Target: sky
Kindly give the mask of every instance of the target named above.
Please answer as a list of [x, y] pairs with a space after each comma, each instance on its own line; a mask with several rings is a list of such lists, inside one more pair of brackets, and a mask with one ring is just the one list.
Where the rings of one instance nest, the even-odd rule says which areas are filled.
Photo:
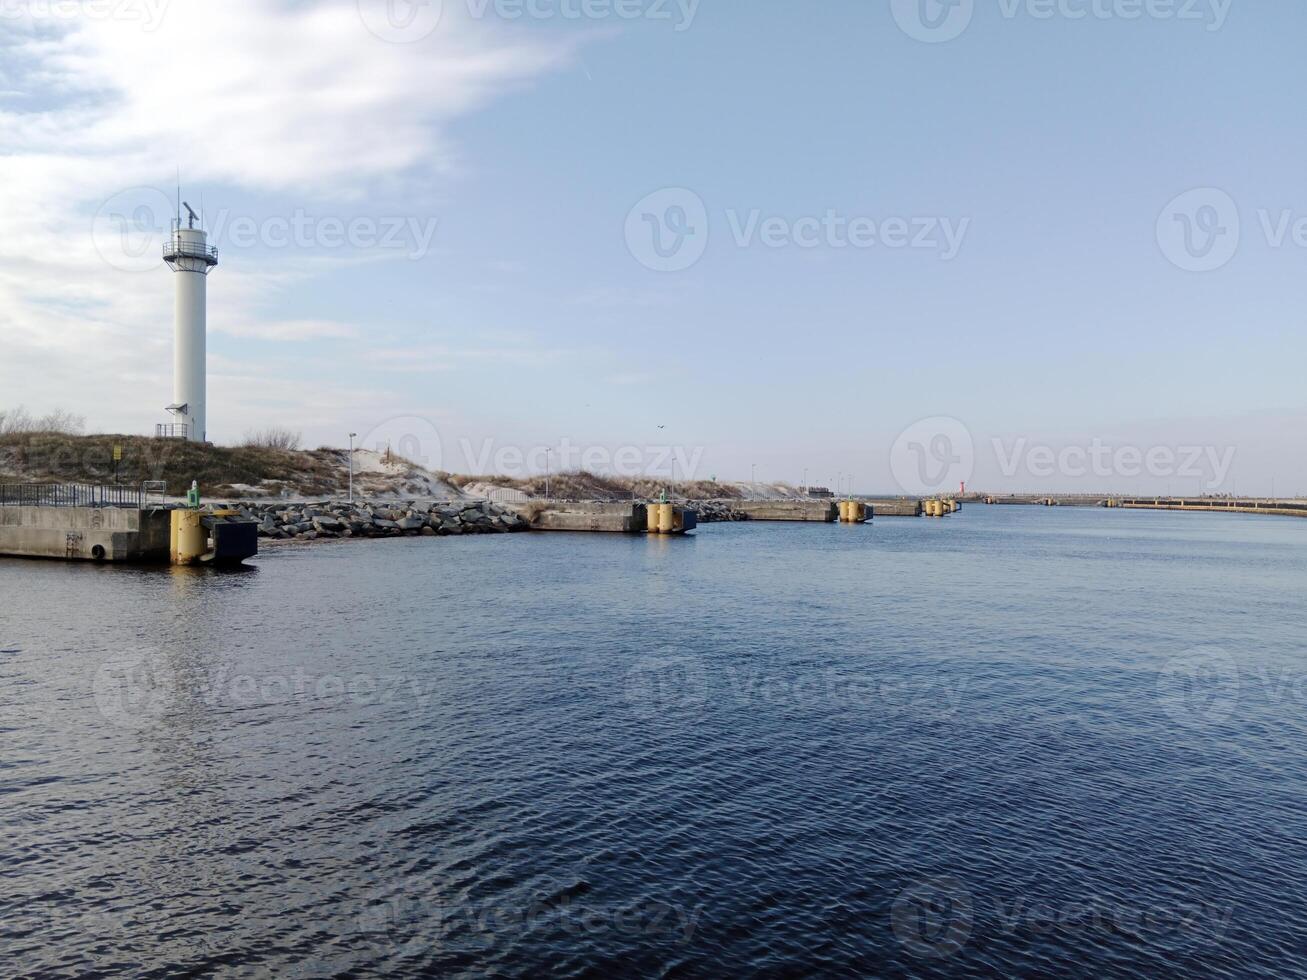
[[944, 488], [1307, 495], [1302, 367], [1307, 360], [1307, 134], [1301, 118], [1307, 7], [1228, 0], [833, 0], [803, 3], [672, 0], [86, 0], [0, 1], [0, 406], [84, 414], [89, 431], [151, 433], [171, 400], [173, 275], [157, 257], [178, 193], [200, 209], [221, 260], [209, 279], [209, 438], [228, 445], [271, 425], [303, 432], [305, 446], [397, 446], [435, 469], [513, 475], [567, 468], [701, 478], [803, 481], [865, 492], [933, 492]]

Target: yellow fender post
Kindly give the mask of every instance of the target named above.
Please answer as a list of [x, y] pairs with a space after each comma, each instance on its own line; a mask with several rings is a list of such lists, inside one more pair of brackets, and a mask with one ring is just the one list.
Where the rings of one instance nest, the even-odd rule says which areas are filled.
[[199, 563], [208, 549], [208, 533], [202, 522], [202, 513], [197, 510], [173, 510], [171, 514], [170, 539], [172, 561], [176, 565], [190, 565]]
[[674, 532], [675, 528], [675, 520], [674, 505], [670, 503], [663, 503], [659, 505], [659, 533], [666, 534], [670, 534]]

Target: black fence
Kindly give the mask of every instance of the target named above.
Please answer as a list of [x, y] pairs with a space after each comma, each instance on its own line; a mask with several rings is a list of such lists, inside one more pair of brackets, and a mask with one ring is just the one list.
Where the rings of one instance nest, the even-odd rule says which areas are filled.
[[144, 505], [146, 494], [144, 487], [115, 485], [60, 484], [0, 484], [0, 506], [80, 507], [97, 508], [116, 507], [141, 509]]

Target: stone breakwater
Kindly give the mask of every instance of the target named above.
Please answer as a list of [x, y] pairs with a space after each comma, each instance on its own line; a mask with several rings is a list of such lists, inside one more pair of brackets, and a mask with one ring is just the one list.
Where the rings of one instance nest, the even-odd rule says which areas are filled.
[[329, 502], [300, 504], [244, 502], [228, 505], [246, 519], [258, 523], [258, 537], [275, 540], [309, 540], [363, 537], [440, 536], [518, 532], [529, 530], [529, 524], [516, 513], [487, 502], [424, 502], [408, 501], [389, 503], [367, 502]]
[[747, 521], [751, 519], [735, 505], [725, 501], [686, 501], [685, 506], [695, 511], [700, 524], [710, 523], [737, 522]]

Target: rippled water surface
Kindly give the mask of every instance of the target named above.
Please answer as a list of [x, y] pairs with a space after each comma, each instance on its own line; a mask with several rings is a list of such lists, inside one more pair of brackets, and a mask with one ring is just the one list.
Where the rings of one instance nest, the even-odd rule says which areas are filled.
[[1303, 880], [1307, 873], [1307, 520], [974, 506], [945, 521], [878, 519], [873, 527], [719, 524], [681, 541], [578, 534], [357, 542], [268, 550], [243, 574], [0, 561], [0, 974], [270, 974], [867, 975], [1302, 976], [1307, 970]]

